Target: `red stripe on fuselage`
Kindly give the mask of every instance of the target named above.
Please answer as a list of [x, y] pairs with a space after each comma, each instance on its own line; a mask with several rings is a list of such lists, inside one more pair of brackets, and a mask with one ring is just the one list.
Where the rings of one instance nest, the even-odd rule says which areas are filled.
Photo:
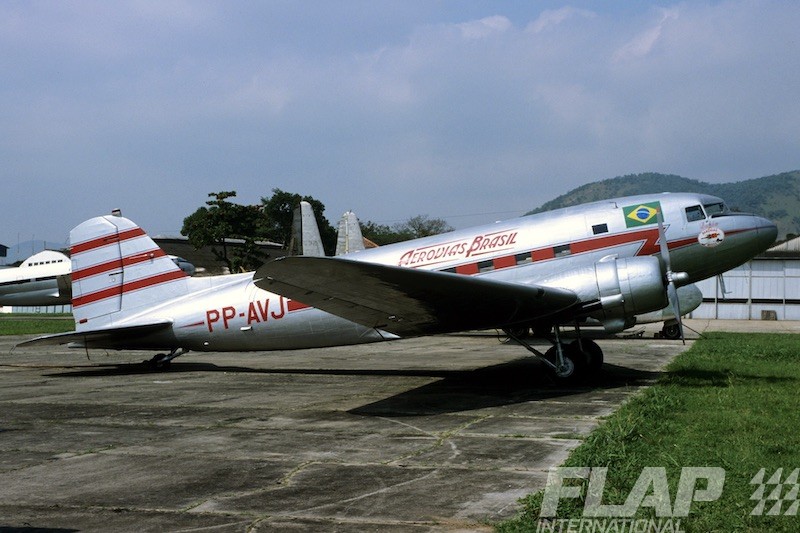
[[612, 247], [644, 241], [641, 247], [635, 255], [650, 255], [659, 251], [657, 244], [659, 234], [657, 228], [646, 229], [633, 232], [616, 234], [582, 240], [570, 243], [570, 250], [572, 254], [589, 252]]
[[[569, 256], [627, 245], [639, 243], [640, 245], [634, 256], [642, 256], [658, 254], [661, 250], [658, 243], [659, 233], [657, 227], [645, 229], [589, 238], [569, 243]], [[498, 270], [516, 267], [518, 256], [530, 253], [532, 262], [538, 262], [556, 259], [555, 248], [566, 246], [566, 243], [550, 245], [546, 247], [534, 249], [529, 252], [518, 252], [513, 255], [497, 257], [493, 259], [493, 270]], [[453, 268], [457, 274], [472, 275], [479, 273], [478, 262], [470, 262], [458, 265]], [[697, 242], [696, 236], [668, 242], [668, 249], [674, 249], [690, 245]]]
[[296, 311], [308, 308], [310, 308], [310, 306], [306, 304], [296, 301], [292, 300], [288, 300], [287, 305], [289, 313], [290, 312]]
[[71, 255], [75, 255], [96, 249], [111, 244], [120, 242], [138, 237], [145, 236], [145, 232], [140, 227], [136, 227], [119, 233], [107, 234], [81, 243], [73, 244], [70, 249]]
[[119, 296], [125, 293], [152, 287], [161, 284], [181, 279], [185, 277], [184, 271], [172, 271], [141, 279], [105, 289], [72, 299], [73, 308], [94, 303], [109, 298]]
[[82, 269], [77, 270], [72, 272], [72, 280], [75, 281], [96, 275], [101, 274], [147, 261], [166, 256], [165, 252], [159, 248], [125, 257], [120, 260], [114, 260], [103, 263]]

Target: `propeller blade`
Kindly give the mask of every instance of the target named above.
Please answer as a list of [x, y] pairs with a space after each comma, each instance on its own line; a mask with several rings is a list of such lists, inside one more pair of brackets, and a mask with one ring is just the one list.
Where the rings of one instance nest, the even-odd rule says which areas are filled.
[[659, 235], [659, 245], [662, 259], [665, 266], [665, 275], [667, 283], [667, 295], [679, 328], [682, 342], [685, 344], [685, 339], [683, 329], [682, 318], [680, 312], [678, 296], [673, 274], [671, 267], [671, 260], [665, 233], [663, 215], [660, 208], [657, 213], [657, 219]]
[[678, 324], [681, 339], [684, 345], [685, 344], [684, 329], [683, 330], [682, 318], [680, 312], [679, 302], [677, 290], [674, 283], [670, 282], [667, 287], [668, 296], [670, 303], [672, 307], [673, 313]]
[[665, 265], [667, 275], [669, 280], [671, 280], [671, 263], [668, 246], [665, 234], [663, 214], [659, 208], [657, 215], [657, 220], [659, 236], [659, 246], [662, 259]]

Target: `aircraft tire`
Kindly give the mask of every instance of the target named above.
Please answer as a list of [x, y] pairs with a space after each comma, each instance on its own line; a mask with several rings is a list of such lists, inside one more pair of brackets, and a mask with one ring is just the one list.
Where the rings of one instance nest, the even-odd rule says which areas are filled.
[[602, 367], [604, 360], [604, 355], [602, 350], [598, 344], [593, 340], [583, 338], [580, 343], [576, 340], [569, 344], [569, 349], [572, 350], [579, 351], [581, 344], [587, 363], [587, 367], [590, 377], [596, 375], [602, 371]]
[[661, 333], [661, 337], [672, 340], [677, 340], [681, 338], [681, 333], [679, 324], [669, 324], [665, 323], [662, 328]]
[[[577, 384], [583, 382], [587, 376], [587, 358], [585, 354], [575, 349], [571, 348], [571, 345], [562, 345], [564, 356], [567, 360], [567, 368], [561, 371], [551, 369], [552, 376], [559, 382], [566, 384]], [[557, 346], [553, 346], [545, 352], [545, 357], [551, 362], [555, 364], [557, 357]]]
[[512, 335], [517, 338], [521, 339], [529, 337], [530, 328], [526, 326], [517, 326], [506, 330], [507, 334]]

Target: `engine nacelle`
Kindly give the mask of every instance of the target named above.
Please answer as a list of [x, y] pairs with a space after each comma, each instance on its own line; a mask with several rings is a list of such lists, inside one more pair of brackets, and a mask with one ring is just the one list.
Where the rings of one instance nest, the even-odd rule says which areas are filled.
[[583, 313], [601, 322], [607, 331], [617, 332], [633, 325], [636, 315], [658, 310], [667, 306], [669, 302], [660, 263], [657, 257], [651, 256], [618, 259], [611, 257], [603, 259], [593, 264], [569, 270], [538, 283], [546, 286], [564, 288], [575, 292], [583, 303]]

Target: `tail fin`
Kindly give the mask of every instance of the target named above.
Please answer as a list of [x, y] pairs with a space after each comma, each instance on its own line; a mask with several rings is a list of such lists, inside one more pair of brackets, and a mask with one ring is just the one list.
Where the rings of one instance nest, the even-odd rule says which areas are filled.
[[356, 215], [351, 211], [347, 211], [342, 216], [339, 222], [337, 237], [337, 244], [335, 256], [347, 253], [361, 251], [365, 249], [364, 241]]
[[293, 213], [292, 235], [289, 250], [291, 255], [298, 255], [320, 257], [324, 257], [325, 253], [320, 234], [319, 229], [312, 206], [307, 201], [302, 201], [295, 209]]
[[145, 308], [188, 293], [187, 276], [141, 228], [126, 218], [111, 215], [98, 217], [86, 221], [74, 228], [70, 233], [72, 268], [72, 305], [77, 331], [106, 327]]

